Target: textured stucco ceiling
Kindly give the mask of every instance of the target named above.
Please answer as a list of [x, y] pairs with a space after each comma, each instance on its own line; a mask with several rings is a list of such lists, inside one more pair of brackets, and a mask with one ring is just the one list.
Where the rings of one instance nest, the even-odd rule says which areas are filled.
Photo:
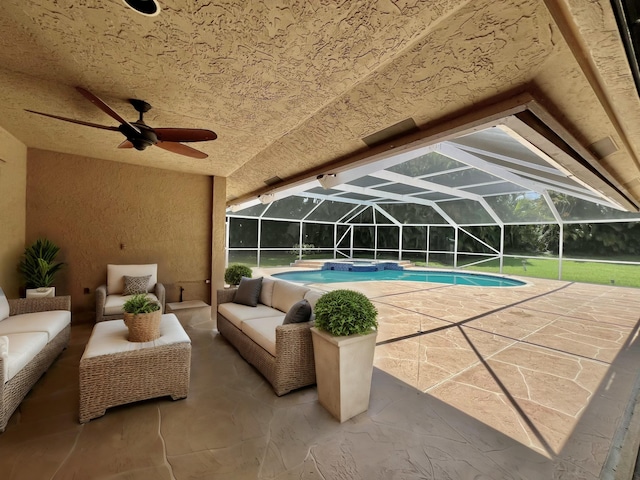
[[[637, 157], [640, 152], [640, 104], [608, 0], [536, 0], [323, 1], [254, 1], [202, 2], [198, 0], [160, 0], [161, 15], [146, 18], [127, 9], [121, 0], [2, 0], [0, 20], [0, 125], [30, 147], [188, 172], [227, 177], [228, 200], [261, 189], [274, 175], [284, 179], [366, 150], [362, 138], [411, 116], [422, 129], [480, 105], [527, 90], [536, 95], [585, 147], [609, 135], [620, 149], [602, 160], [603, 167], [639, 201], [640, 179]], [[152, 126], [210, 128], [218, 133], [219, 140], [193, 145], [210, 155], [206, 160], [194, 160], [152, 148], [142, 151], [116, 149], [122, 135], [58, 121], [25, 113], [24, 108], [110, 125], [115, 122], [80, 95], [73, 87], [81, 86], [94, 92], [129, 120], [137, 117], [127, 98], [142, 98], [154, 106], [144, 119]]]

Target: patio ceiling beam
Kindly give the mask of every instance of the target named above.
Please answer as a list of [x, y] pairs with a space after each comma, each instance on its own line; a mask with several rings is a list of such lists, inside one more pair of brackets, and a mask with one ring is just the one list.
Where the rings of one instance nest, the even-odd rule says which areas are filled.
[[606, 200], [603, 198], [598, 196], [594, 196], [590, 190], [574, 190], [575, 187], [568, 187], [561, 182], [547, 180], [547, 184], [545, 190], [551, 190], [587, 201], [594, 203], [603, 205], [620, 210], [619, 206]]
[[391, 221], [394, 225], [398, 226], [403, 225], [397, 219], [383, 209], [378, 205], [377, 204], [374, 206], [374, 210], [378, 212]]
[[483, 207], [496, 223], [502, 226], [503, 222], [493, 209], [481, 195], [475, 194], [462, 190], [415, 178], [387, 171], [381, 171], [371, 175], [375, 177], [413, 186], [417, 188], [422, 188], [426, 190], [433, 190], [452, 195], [460, 198], [472, 200], [480, 203]]
[[[431, 207], [439, 213], [451, 226], [458, 227], [458, 224], [440, 207], [433, 201], [421, 199], [404, 195], [387, 192], [385, 192], [385, 199], [395, 200], [404, 203], [412, 203], [419, 204]], [[350, 192], [373, 196], [379, 195], [379, 191], [374, 190], [364, 187], [358, 187], [351, 185], [342, 185], [334, 187], [334, 188]]]
[[509, 156], [500, 154], [487, 150], [475, 147], [472, 147], [454, 142], [453, 140], [449, 142], [458, 148], [473, 154], [478, 154], [493, 158], [531, 169], [536, 170], [563, 177], [567, 175], [553, 167], [547, 167], [532, 163]]
[[338, 185], [345, 184], [349, 182], [368, 175], [379, 170], [383, 170], [435, 151], [436, 147], [435, 144], [415, 149], [408, 148], [404, 151], [394, 155], [389, 156], [343, 171], [336, 173], [328, 173], [319, 180], [322, 187], [326, 189], [333, 188]]
[[438, 144], [438, 152], [448, 157], [479, 169], [485, 172], [500, 178], [504, 180], [526, 188], [537, 193], [542, 194], [546, 188], [542, 185], [533, 181], [525, 179], [511, 172], [504, 168], [493, 164], [459, 148], [451, 143], [447, 142]]
[[[401, 184], [409, 185], [418, 188], [429, 191], [436, 191], [454, 196], [468, 199], [478, 201], [482, 198], [480, 195], [475, 194], [433, 182], [396, 173], [384, 170], [370, 174], [371, 176]], [[377, 191], [386, 195], [387, 192], [375, 190]]]

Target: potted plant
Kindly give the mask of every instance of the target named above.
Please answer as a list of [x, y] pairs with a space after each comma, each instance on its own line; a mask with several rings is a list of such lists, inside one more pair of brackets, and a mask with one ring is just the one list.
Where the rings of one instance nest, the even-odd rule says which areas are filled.
[[252, 271], [248, 266], [240, 264], [233, 264], [229, 265], [225, 271], [224, 279], [226, 283], [232, 286], [238, 286], [243, 276], [248, 278], [252, 278]]
[[315, 304], [315, 327], [311, 327], [316, 371], [316, 378], [319, 402], [339, 421], [343, 422], [354, 416], [364, 412], [368, 409], [377, 329], [377, 309], [365, 295], [351, 290], [340, 289], [324, 294]]
[[136, 294], [126, 301], [123, 307], [124, 311], [124, 322], [129, 330], [129, 341], [134, 342], [145, 342], [154, 340], [160, 337], [161, 305], [144, 294]]
[[45, 238], [39, 238], [31, 245], [26, 248], [23, 256], [19, 264], [19, 270], [24, 275], [27, 292], [27, 297], [40, 296], [55, 296], [55, 287], [52, 286], [55, 274], [61, 269], [64, 264], [60, 262], [55, 264], [55, 259], [59, 251], [59, 247], [49, 240]]

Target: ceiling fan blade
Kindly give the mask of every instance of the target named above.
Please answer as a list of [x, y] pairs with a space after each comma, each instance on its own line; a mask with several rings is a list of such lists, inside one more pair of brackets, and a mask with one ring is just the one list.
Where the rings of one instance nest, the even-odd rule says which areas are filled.
[[64, 117], [31, 110], [25, 109], [25, 111], [36, 114], [72, 123], [88, 126], [101, 129], [113, 131], [119, 131], [118, 127], [106, 126], [102, 125], [73, 119]]
[[134, 147], [132, 143], [128, 140], [124, 140], [123, 142], [119, 144], [117, 148], [132, 148]]
[[154, 131], [159, 141], [178, 142], [194, 142], [215, 140], [217, 138], [217, 134], [211, 130], [186, 128], [154, 128]]
[[203, 159], [209, 157], [205, 153], [182, 144], [175, 142], [166, 142], [159, 141], [156, 146], [168, 151], [190, 157], [199, 159]]
[[92, 93], [85, 89], [81, 87], [76, 87], [76, 90], [79, 92], [105, 113], [122, 124], [124, 124], [131, 128], [138, 133], [140, 133], [140, 129], [137, 127], [131, 124], [121, 116], [101, 99]]

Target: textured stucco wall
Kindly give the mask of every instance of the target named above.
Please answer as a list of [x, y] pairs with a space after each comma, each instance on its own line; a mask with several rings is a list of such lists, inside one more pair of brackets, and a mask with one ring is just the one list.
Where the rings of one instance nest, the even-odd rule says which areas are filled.
[[[67, 264], [55, 283], [60, 294], [71, 294], [75, 321], [87, 319], [95, 304], [95, 288], [106, 281], [106, 264], [159, 263], [158, 278], [167, 288], [167, 301], [178, 301], [180, 285], [185, 288], [184, 299], [210, 300], [209, 285], [204, 282], [210, 278], [211, 256], [212, 177], [174, 172], [40, 150], [30, 149], [28, 155], [26, 240], [28, 244], [43, 234], [61, 247], [60, 259]], [[84, 288], [90, 288], [90, 294], [84, 294]]]
[[18, 290], [22, 280], [17, 270], [17, 265], [24, 249], [26, 213], [25, 206], [25, 196], [27, 165], [27, 150], [26, 146], [0, 127], [0, 286], [10, 298], [18, 297]]

